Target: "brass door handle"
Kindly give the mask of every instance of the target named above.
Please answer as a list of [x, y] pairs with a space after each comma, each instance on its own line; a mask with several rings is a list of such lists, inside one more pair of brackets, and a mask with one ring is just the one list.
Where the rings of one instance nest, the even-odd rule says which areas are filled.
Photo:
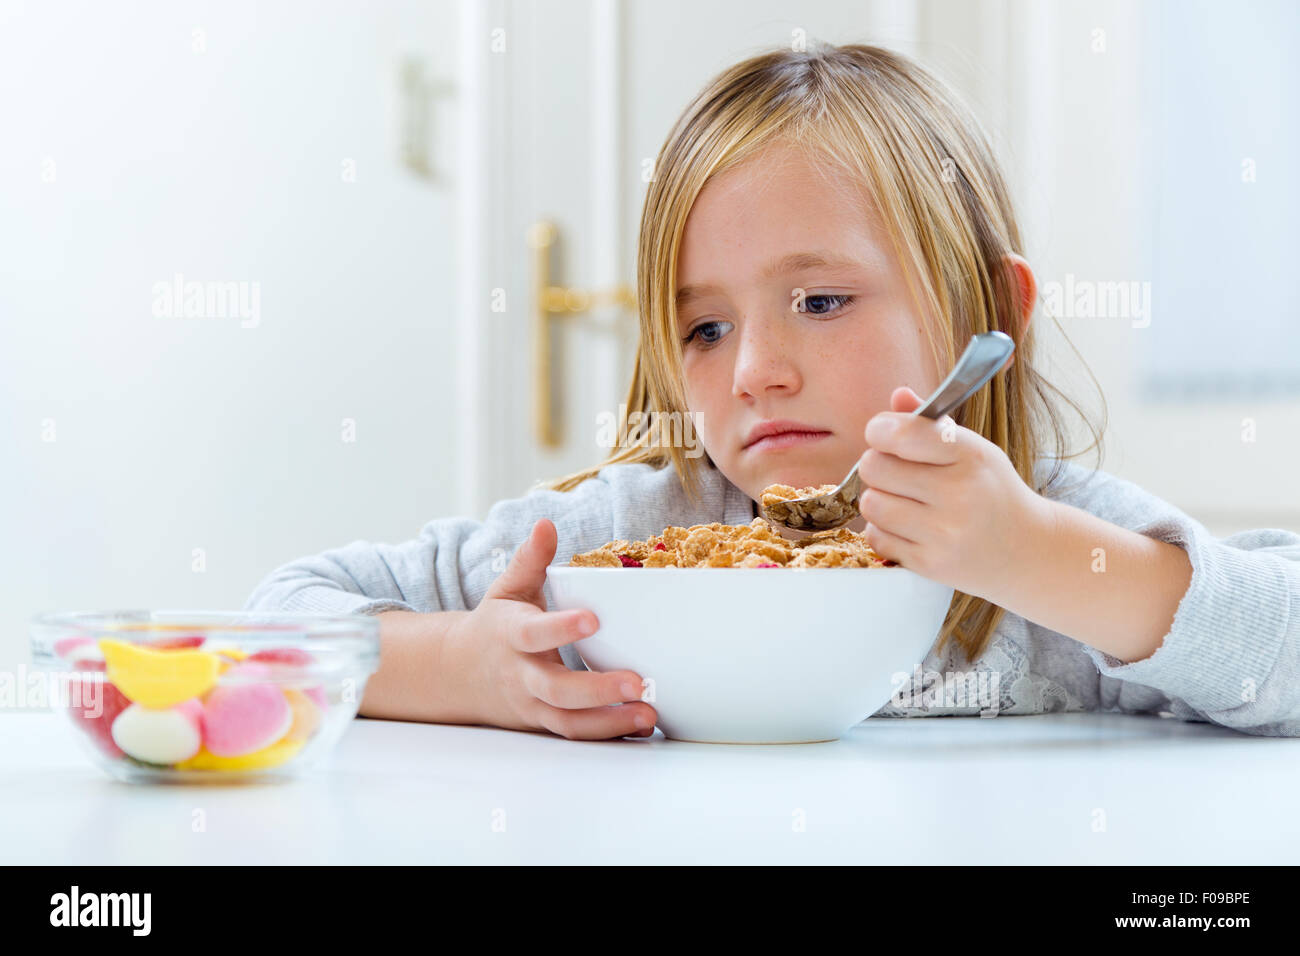
[[534, 389], [535, 426], [539, 443], [544, 447], [554, 448], [561, 444], [562, 430], [554, 412], [551, 337], [553, 323], [557, 320], [579, 316], [595, 308], [612, 305], [633, 309], [637, 306], [635, 292], [630, 286], [622, 285], [610, 290], [588, 291], [553, 284], [551, 272], [552, 251], [558, 240], [558, 229], [553, 222], [544, 220], [534, 224], [528, 231], [528, 242], [533, 251], [533, 303]]

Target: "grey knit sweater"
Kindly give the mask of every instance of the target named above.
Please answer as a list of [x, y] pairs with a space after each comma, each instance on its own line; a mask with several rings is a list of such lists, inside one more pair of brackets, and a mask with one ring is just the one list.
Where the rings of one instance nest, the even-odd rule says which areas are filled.
[[[942, 656], [932, 651], [912, 675], [896, 677], [894, 697], [872, 716], [1007, 715], [1065, 711], [1118, 711], [1211, 722], [1259, 736], [1300, 736], [1300, 534], [1274, 529], [1250, 529], [1219, 540], [1189, 515], [1123, 479], [1065, 461], [1063, 474], [1042, 494], [1084, 510], [1114, 524], [1185, 548], [1193, 568], [1192, 579], [1161, 647], [1149, 659], [1125, 664], [1094, 648], [1008, 612], [1003, 618], [986, 653], [970, 665], [952, 643]], [[707, 523], [748, 524], [756, 514], [754, 501], [705, 461], [699, 507], [692, 506], [674, 470], [642, 464], [608, 466], [570, 492], [539, 490], [493, 505], [483, 522], [450, 516], [429, 521], [415, 539], [396, 545], [361, 541], [289, 562], [267, 575], [249, 597], [244, 609], [324, 613], [374, 613], [395, 608], [424, 612], [473, 609], [539, 517], [552, 519], [559, 535], [554, 565], [615, 539], [645, 539], [669, 527]], [[561, 648], [562, 658], [571, 669], [585, 669], [572, 645]], [[1035, 487], [1042, 487], [1054, 460], [1037, 462]]]

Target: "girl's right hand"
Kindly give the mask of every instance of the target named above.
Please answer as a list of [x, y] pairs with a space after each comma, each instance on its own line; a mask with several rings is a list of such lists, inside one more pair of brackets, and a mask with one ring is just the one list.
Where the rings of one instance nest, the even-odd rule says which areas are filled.
[[641, 700], [642, 678], [631, 670], [601, 672], [568, 670], [557, 649], [594, 633], [600, 623], [588, 609], [547, 612], [543, 588], [546, 570], [555, 554], [558, 536], [553, 522], [540, 518], [477, 607], [455, 628], [455, 644], [462, 657], [476, 712], [491, 726], [530, 731], [544, 730], [571, 739], [594, 740], [651, 735], [658, 715], [651, 705]]

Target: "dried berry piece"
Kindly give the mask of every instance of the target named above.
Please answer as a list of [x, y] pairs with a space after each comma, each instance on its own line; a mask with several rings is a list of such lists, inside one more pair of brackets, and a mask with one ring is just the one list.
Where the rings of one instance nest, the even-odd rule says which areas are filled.
[[664, 544], [661, 542], [656, 544], [653, 550], [659, 551], [663, 551], [667, 550]]
[[642, 563], [626, 554], [620, 554], [619, 557], [623, 567], [643, 567]]

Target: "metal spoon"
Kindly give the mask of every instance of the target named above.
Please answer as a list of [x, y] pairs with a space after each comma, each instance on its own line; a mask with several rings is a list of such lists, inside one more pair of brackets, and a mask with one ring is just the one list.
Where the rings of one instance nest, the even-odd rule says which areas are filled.
[[[961, 405], [999, 371], [1014, 350], [1014, 341], [1001, 331], [991, 331], [974, 336], [952, 371], [931, 396], [910, 415], [937, 419]], [[837, 528], [859, 516], [859, 497], [863, 488], [856, 463], [848, 475], [836, 489], [830, 493], [760, 506], [761, 515], [771, 523], [795, 530], [812, 532]]]

